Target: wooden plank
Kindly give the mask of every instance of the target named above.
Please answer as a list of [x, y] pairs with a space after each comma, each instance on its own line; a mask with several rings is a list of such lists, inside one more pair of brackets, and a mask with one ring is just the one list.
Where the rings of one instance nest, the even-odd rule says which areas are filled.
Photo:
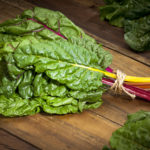
[[[7, 0], [0, 0], [0, 2], [3, 4], [1, 5], [6, 4], [13, 9], [14, 7], [15, 9], [15, 13], [14, 13], [16, 16], [16, 11], [17, 9], [22, 10], [19, 12], [23, 12], [21, 11], [27, 9], [32, 9], [35, 5], [32, 4], [23, 0], [13, 0], [15, 1]], [[6, 11], [9, 12], [11, 11]]]
[[[124, 46], [122, 47], [117, 44], [114, 42], [109, 42], [111, 41], [104, 39], [106, 38], [101, 37], [95, 29], [96, 27], [94, 26], [97, 26], [98, 28], [98, 26], [94, 24], [94, 25], [92, 24], [90, 25], [94, 28], [93, 29], [92, 31], [88, 30], [88, 28], [86, 28], [85, 32], [91, 36], [92, 36], [97, 40], [98, 38], [99, 43], [102, 43], [104, 47], [106, 47], [113, 50], [114, 51], [118, 52], [133, 59], [142, 63], [148, 66], [150, 66], [150, 61], [149, 57], [150, 55], [150, 51], [147, 51], [139, 53], [133, 51], [127, 46], [125, 42], [122, 43], [126, 46]], [[114, 33], [114, 35], [118, 36], [119, 34], [120, 33], [121, 33], [122, 33], [122, 35], [123, 37], [123, 32], [124, 31], [120, 31], [122, 32], [117, 33]], [[115, 42], [120, 43], [120, 40], [115, 38], [114, 37], [114, 41], [117, 41]], [[111, 34], [108, 33], [107, 37], [108, 36], [110, 35], [111, 38]], [[119, 36], [121, 40], [122, 37], [120, 36]], [[106, 26], [105, 24], [102, 26]], [[105, 33], [104, 36], [105, 37], [106, 37]], [[103, 32], [103, 29], [102, 30]], [[96, 31], [93, 31], [94, 30]], [[125, 48], [126, 47], [128, 48]]]
[[0, 150], [36, 150], [40, 149], [30, 144], [25, 141], [24, 141], [17, 137], [9, 133], [3, 129], [0, 128]]
[[19, 0], [9, 1], [11, 0], [0, 0], [0, 12], [1, 10], [0, 17], [0, 23], [2, 23], [2, 22], [11, 18], [13, 18], [20, 14], [21, 14], [22, 11], [26, 9], [29, 9], [33, 8], [33, 5], [27, 2], [26, 2]]
[[[85, 149], [90, 150], [97, 150], [102, 149], [103, 145], [108, 144], [108, 140], [110, 137], [112, 132], [120, 126], [107, 120], [92, 114], [87, 111], [80, 114], [65, 115], [59, 116], [54, 116], [38, 114], [37, 115], [17, 118], [1, 118], [0, 121], [1, 122], [0, 127], [1, 127], [29, 142], [41, 148], [46, 150], [53, 149], [58, 150], [62, 149], [69, 150], [69, 149], [74, 150], [81, 150]], [[76, 123], [74, 123], [72, 118], [75, 118]]]

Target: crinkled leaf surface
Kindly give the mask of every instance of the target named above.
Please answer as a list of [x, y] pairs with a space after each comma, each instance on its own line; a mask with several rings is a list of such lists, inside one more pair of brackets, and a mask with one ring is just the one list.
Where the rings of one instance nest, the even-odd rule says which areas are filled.
[[110, 65], [112, 58], [110, 54], [102, 49], [101, 45], [97, 44], [95, 40], [87, 35], [78, 27], [61, 13], [37, 7], [32, 10], [27, 10], [20, 15], [18, 18], [12, 19], [0, 24], [0, 46], [1, 62], [5, 67], [1, 66], [0, 101], [0, 114], [7, 116], [20, 116], [34, 114], [41, 111], [52, 114], [60, 114], [75, 113], [83, 111], [85, 109], [90, 109], [99, 107], [102, 103], [101, 97], [103, 92], [105, 91], [105, 87], [101, 82], [103, 74], [89, 70], [84, 67], [91, 67], [104, 70], [108, 66]]
[[141, 17], [143, 17], [149, 14], [150, 12], [150, 1], [148, 0], [142, 0], [142, 2], [141, 4], [141, 0], [106, 0], [106, 4], [108, 5], [102, 6], [100, 8], [100, 15], [102, 19], [107, 19], [110, 23], [111, 24], [119, 27], [123, 27], [124, 20], [128, 19], [129, 20], [137, 19]]
[[139, 51], [150, 50], [150, 15], [148, 15], [146, 16], [136, 20], [127, 20], [124, 25], [125, 35], [124, 33], [124, 38], [128, 45], [133, 49]]
[[113, 150], [149, 150], [150, 148], [150, 112], [142, 111], [140, 111], [134, 114], [130, 114], [128, 117], [128, 119], [126, 122], [123, 127], [120, 128], [113, 133], [111, 138], [110, 140], [110, 144]]
[[124, 38], [127, 43], [133, 50], [140, 51], [149, 50], [150, 48], [150, 33], [149, 35], [150, 29], [150, 14], [150, 1], [148, 0], [138, 0], [122, 0], [124, 1], [116, 0], [106, 0], [106, 3], [107, 5], [100, 7], [100, 15], [101, 19], [105, 19], [109, 21], [109, 23], [115, 26], [121, 27], [125, 27], [124, 28], [125, 33]]

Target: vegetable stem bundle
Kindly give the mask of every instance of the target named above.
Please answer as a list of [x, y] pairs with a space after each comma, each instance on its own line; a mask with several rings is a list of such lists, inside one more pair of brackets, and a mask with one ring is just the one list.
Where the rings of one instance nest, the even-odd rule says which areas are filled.
[[[139, 97], [147, 100], [150, 101], [150, 92], [148, 91], [146, 91], [142, 89], [132, 86], [125, 84], [123, 84], [123, 85], [127, 91], [133, 94], [134, 94]], [[103, 77], [102, 82], [107, 85], [112, 86], [114, 82], [114, 80], [105, 78], [104, 79]]]
[[[98, 72], [102, 73], [106, 76], [113, 78], [117, 79], [116, 78], [116, 74], [102, 70], [97, 69], [89, 67], [84, 66], [82, 65], [74, 64], [72, 65], [77, 66], [82, 68], [86, 68], [86, 69]], [[125, 81], [132, 82], [140, 82], [144, 83], [144, 82], [148, 83], [146, 82], [150, 82], [150, 77], [142, 77], [130, 76], [126, 76]]]

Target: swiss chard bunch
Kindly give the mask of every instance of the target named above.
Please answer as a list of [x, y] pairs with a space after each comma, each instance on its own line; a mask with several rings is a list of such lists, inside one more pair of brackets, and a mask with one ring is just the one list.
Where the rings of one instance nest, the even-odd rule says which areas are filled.
[[124, 38], [127, 43], [132, 49], [136, 51], [140, 51], [149, 50], [150, 48], [150, 33], [149, 35], [150, 29], [150, 1], [148, 0], [105, 0], [106, 4], [105, 6], [101, 6], [100, 9], [100, 16], [103, 21], [105, 19], [109, 21], [109, 23], [115, 26], [122, 27], [124, 27], [125, 35], [124, 33]]
[[97, 44], [95, 40], [84, 33], [83, 30], [78, 27], [65, 16], [59, 12], [37, 7], [32, 10], [25, 10], [19, 17], [12, 19], [0, 24], [0, 79], [0, 114], [7, 116], [21, 116], [34, 114], [43, 111], [50, 114], [62, 114], [82, 112], [85, 109], [95, 108], [99, 107], [102, 103], [101, 97], [103, 92], [105, 91], [105, 87], [102, 82], [103, 73], [95, 72], [91, 70], [87, 69], [87, 67], [92, 67], [98, 69], [103, 70], [111, 64], [112, 56], [107, 52], [103, 50], [100, 44]]

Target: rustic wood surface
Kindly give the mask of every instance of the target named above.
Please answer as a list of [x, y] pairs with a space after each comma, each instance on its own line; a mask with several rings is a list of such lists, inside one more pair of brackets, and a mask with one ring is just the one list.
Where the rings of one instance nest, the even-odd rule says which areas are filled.
[[[13, 149], [17, 150], [24, 149], [33, 150], [37, 149], [52, 150], [101, 150], [104, 145], [107, 145], [112, 132], [119, 128], [125, 121], [128, 113], [133, 113], [139, 110], [150, 110], [150, 102], [137, 98], [133, 100], [126, 96], [117, 96], [112, 92], [109, 91], [103, 95], [103, 104], [99, 109], [85, 111], [82, 113], [57, 116], [59, 115], [53, 115], [39, 114], [25, 117], [11, 118], [0, 117], [0, 150], [6, 150]], [[16, 16], [26, 9], [31, 8], [35, 5], [61, 11], [89, 34], [95, 38], [99, 42], [103, 43], [105, 49], [111, 52], [113, 56], [113, 62], [111, 66], [116, 69], [117, 68], [131, 75], [146, 76], [150, 76], [150, 51], [138, 54], [130, 50], [123, 40], [123, 33], [122, 29], [110, 26], [107, 22], [103, 22], [99, 20], [98, 10], [97, 7], [103, 4], [102, 0], [32, 0], [0, 0], [0, 22]]]
[[13, 135], [5, 130], [0, 128], [0, 150], [9, 150], [7, 149], [12, 150], [27, 150], [31, 149], [34, 150], [38, 150], [39, 148], [34, 146], [31, 144], [27, 142], [22, 140], [22, 139], [19, 138], [14, 135]]

